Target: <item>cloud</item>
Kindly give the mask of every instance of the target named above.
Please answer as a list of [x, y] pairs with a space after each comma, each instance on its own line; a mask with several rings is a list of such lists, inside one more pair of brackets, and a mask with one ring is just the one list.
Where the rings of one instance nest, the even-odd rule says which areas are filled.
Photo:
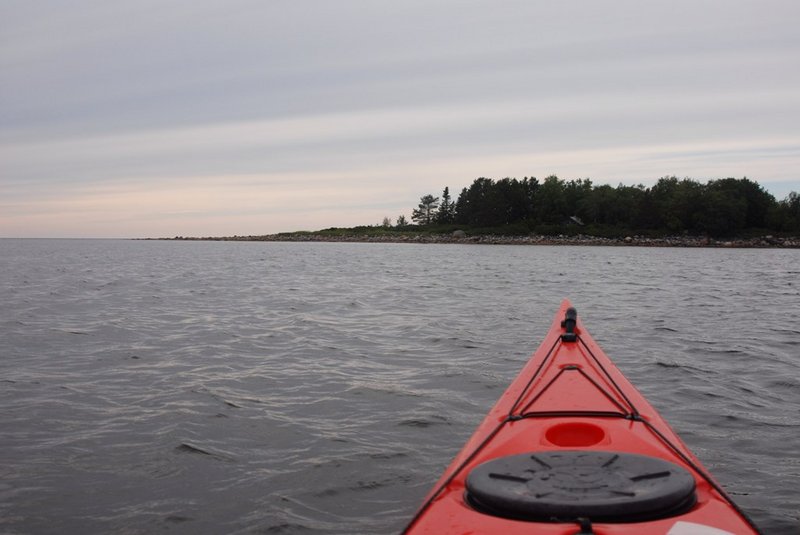
[[[800, 165], [796, 125], [800, 110], [800, 38], [794, 27], [800, 8], [795, 2], [672, 2], [664, 5], [635, 2], [504, 2], [502, 8], [480, 2], [257, 2], [95, 0], [74, 4], [7, 2], [2, 5], [0, 55], [0, 235], [63, 231], [47, 213], [60, 213], [77, 235], [91, 235], [94, 228], [126, 235], [151, 234], [158, 222], [198, 229], [254, 226], [267, 231], [362, 223], [410, 210], [422, 194], [463, 187], [479, 176], [536, 176], [590, 177], [597, 182], [646, 183], [668, 173], [702, 179], [745, 175], [756, 180], [800, 189], [794, 170]], [[281, 210], [281, 206], [304, 204], [299, 210]]]
[[[100, 183], [131, 176], [144, 179], [170, 174], [191, 176], [213, 174], [323, 172], [358, 173], [383, 164], [399, 165], [412, 159], [422, 164], [431, 159], [452, 159], [478, 155], [495, 160], [509, 152], [534, 154], [549, 150], [555, 160], [565, 150], [619, 151], [619, 147], [697, 143], [702, 145], [732, 143], [742, 147], [752, 142], [762, 155], [769, 144], [786, 156], [797, 148], [792, 120], [773, 121], [771, 138], [760, 138], [753, 132], [736, 128], [743, 116], [729, 113], [751, 99], [754, 94], [730, 92], [689, 99], [667, 92], [650, 99], [629, 99], [616, 95], [599, 95], [578, 101], [568, 96], [531, 101], [525, 100], [494, 102], [485, 101], [472, 106], [454, 105], [403, 107], [259, 120], [231, 122], [41, 141], [9, 143], [2, 147], [2, 157], [9, 181], [24, 189], [37, 182]], [[757, 95], [760, 104], [750, 109], [759, 116], [779, 116], [787, 105], [800, 108], [800, 97], [795, 92], [767, 91]], [[655, 159], [650, 174], [661, 172]]]
[[[378, 209], [389, 199], [397, 197], [397, 187], [390, 183], [377, 187], [369, 182], [367, 176], [348, 176], [346, 180], [335, 174], [283, 174], [279, 176], [263, 175], [240, 175], [196, 176], [149, 178], [145, 188], [142, 180], [134, 177], [108, 185], [72, 186], [51, 196], [14, 201], [0, 200], [0, 228], [9, 235], [37, 236], [40, 228], [58, 229], [58, 236], [131, 237], [192, 234], [191, 229], [204, 235], [264, 233], [295, 229], [299, 221], [308, 222], [314, 228], [331, 225], [320, 214], [363, 212]], [[349, 218], [348, 225], [358, 224], [357, 220]]]
[[[4, 195], [0, 205], [0, 228], [9, 235], [37, 235], [41, 228], [57, 229], [66, 236], [136, 237], [146, 235], [200, 235], [259, 234], [291, 230], [378, 223], [384, 216], [408, 215], [419, 197], [427, 192], [438, 195], [446, 185], [455, 193], [478, 176], [543, 176], [553, 173], [565, 178], [591, 178], [597, 183], [651, 184], [660, 176], [670, 174], [700, 178], [742, 176], [750, 162], [764, 160], [771, 175], [791, 180], [795, 177], [786, 164], [797, 159], [800, 149], [800, 138], [703, 143], [644, 144], [597, 149], [527, 150], [485, 154], [431, 155], [402, 162], [394, 159], [340, 172], [288, 172], [249, 174], [126, 177], [106, 183], [68, 184], [62, 189], [36, 198], [17, 198]], [[664, 171], [659, 176], [652, 173], [653, 161]]]

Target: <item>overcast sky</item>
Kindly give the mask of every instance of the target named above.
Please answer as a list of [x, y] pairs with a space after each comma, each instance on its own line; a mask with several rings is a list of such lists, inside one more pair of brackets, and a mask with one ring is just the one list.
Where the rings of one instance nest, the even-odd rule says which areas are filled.
[[590, 178], [595, 184], [651, 184], [666, 174], [703, 180], [747, 176], [781, 199], [800, 185], [800, 1], [546, 1], [140, 0], [0, 0], [0, 237], [115, 237], [241, 235], [378, 223], [385, 217], [409, 216], [420, 196], [450, 187], [454, 195], [478, 177]]

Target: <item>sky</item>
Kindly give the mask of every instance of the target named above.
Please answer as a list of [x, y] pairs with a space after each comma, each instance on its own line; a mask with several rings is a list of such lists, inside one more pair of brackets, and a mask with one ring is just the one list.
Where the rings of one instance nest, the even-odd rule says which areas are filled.
[[795, 0], [554, 1], [388, 0], [0, 0], [0, 237], [149, 237], [250, 235], [381, 223], [384, 217], [409, 216], [421, 197], [449, 188], [454, 197], [477, 177], [589, 178], [595, 184], [653, 185], [663, 175], [702, 181], [730, 177], [754, 179], [779, 200], [800, 187], [800, 3]]

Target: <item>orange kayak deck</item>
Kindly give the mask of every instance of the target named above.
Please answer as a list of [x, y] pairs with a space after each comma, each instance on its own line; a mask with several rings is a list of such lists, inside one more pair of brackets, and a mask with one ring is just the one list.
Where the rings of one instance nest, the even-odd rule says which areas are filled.
[[665, 421], [623, 375], [589, 335], [568, 301], [563, 302], [543, 343], [514, 380], [434, 486], [404, 532], [408, 534], [603, 534], [727, 535], [760, 533], [756, 527], [725, 493]]

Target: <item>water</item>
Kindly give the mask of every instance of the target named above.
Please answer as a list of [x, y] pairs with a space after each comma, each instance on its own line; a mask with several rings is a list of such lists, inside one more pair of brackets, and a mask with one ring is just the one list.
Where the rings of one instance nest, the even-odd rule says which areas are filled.
[[448, 463], [542, 339], [562, 298], [571, 298], [594, 337], [635, 385], [646, 395], [766, 534], [800, 533], [800, 252], [789, 250], [734, 250], [440, 245], [0, 240], [0, 533], [391, 533], [399, 531]]

